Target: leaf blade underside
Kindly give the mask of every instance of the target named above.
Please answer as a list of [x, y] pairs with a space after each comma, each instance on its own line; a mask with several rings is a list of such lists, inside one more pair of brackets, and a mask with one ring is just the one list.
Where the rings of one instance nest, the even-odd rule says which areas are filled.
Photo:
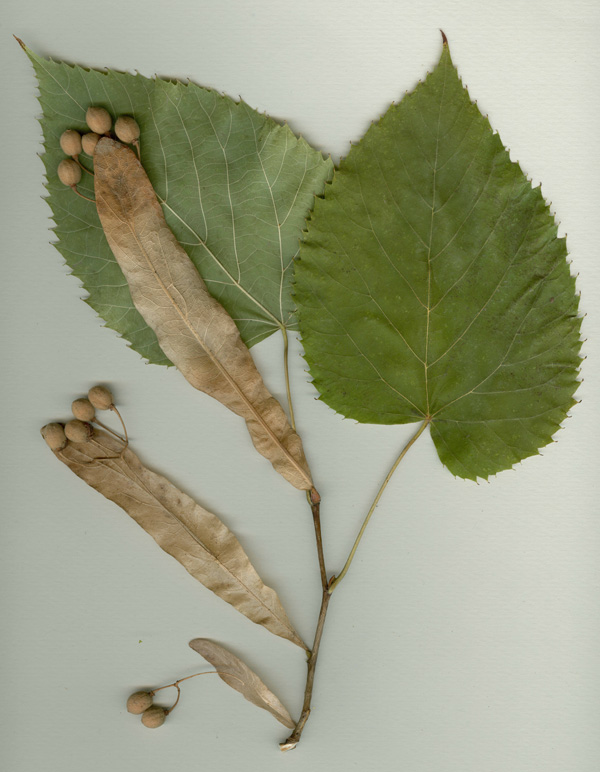
[[120, 458], [114, 458], [122, 451], [122, 443], [101, 430], [96, 430], [93, 437], [86, 442], [69, 444], [55, 455], [80, 478], [93, 488], [125, 510], [157, 543], [163, 550], [178, 560], [189, 573], [213, 592], [254, 622], [303, 648], [307, 648], [291, 624], [275, 591], [263, 583], [235, 535], [213, 514], [203, 508], [164, 477], [145, 467], [129, 447]]
[[[121, 272], [103, 236], [93, 204], [80, 199], [57, 181], [56, 168], [64, 156], [59, 147], [59, 137], [66, 128], [86, 132], [85, 115], [88, 105], [104, 106], [114, 118], [121, 114], [133, 115], [141, 127], [142, 161], [163, 206], [167, 222], [205, 280], [211, 292], [235, 319], [245, 343], [250, 347], [281, 328], [296, 329], [293, 304], [290, 296], [291, 268], [306, 215], [332, 173], [333, 163], [292, 133], [289, 128], [239, 102], [200, 86], [107, 70], [102, 72], [47, 60], [25, 48], [38, 78], [45, 152], [42, 157], [46, 169], [48, 200], [55, 224], [56, 246], [89, 294], [85, 301], [150, 363], [169, 364], [154, 335], [134, 307]], [[93, 196], [93, 182], [85, 173], [79, 188], [87, 196]]]
[[372, 423], [406, 423], [429, 419], [432, 437], [441, 460], [458, 477], [485, 478], [533, 454], [548, 443], [573, 404], [580, 358], [578, 299], [566, 259], [566, 246], [538, 187], [534, 189], [464, 89], [445, 45], [438, 65], [429, 76], [371, 127], [342, 163], [323, 199], [317, 199], [295, 269], [295, 294], [304, 349], [314, 383], [324, 401], [345, 416]]

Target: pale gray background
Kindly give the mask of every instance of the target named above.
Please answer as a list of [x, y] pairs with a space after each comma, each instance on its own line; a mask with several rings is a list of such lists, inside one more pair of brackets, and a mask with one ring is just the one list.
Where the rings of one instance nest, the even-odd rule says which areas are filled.
[[[599, 307], [598, 227], [600, 10], [596, 1], [414, 2], [399, 0], [360, 2], [193, 0], [118, 2], [11, 0], [1, 19], [2, 153], [2, 275], [0, 295], [2, 374], [2, 638], [0, 661], [2, 768], [15, 772], [195, 771], [199, 769], [290, 770], [409, 770], [413, 772], [596, 772], [600, 767], [598, 440]], [[241, 420], [194, 390], [175, 372], [145, 365], [112, 331], [102, 329], [50, 242], [49, 209], [42, 199], [39, 112], [32, 68], [10, 34], [17, 34], [39, 53], [83, 64], [181, 77], [217, 88], [283, 120], [337, 160], [392, 100], [414, 86], [441, 54], [439, 28], [444, 28], [463, 79], [515, 158], [542, 188], [566, 231], [584, 311], [585, 362], [581, 404], [545, 453], [481, 486], [455, 479], [439, 463], [427, 436], [412, 450], [386, 493], [350, 574], [331, 603], [311, 718], [299, 750], [282, 757], [276, 747], [286, 731], [214, 677], [188, 682], [179, 707], [162, 729], [152, 733], [123, 711], [127, 693], [203, 669], [186, 642], [194, 636], [213, 636], [244, 656], [297, 714], [306, 673], [301, 651], [252, 624], [198, 585], [118, 508], [84, 485], [53, 458], [37, 433], [43, 423], [68, 416], [69, 402], [97, 381], [112, 383], [139, 455], [217, 513], [238, 533], [264, 579], [275, 586], [302, 635], [311, 638], [320, 596], [312, 530], [305, 501], [253, 451]], [[339, 570], [376, 489], [413, 427], [356, 426], [313, 400], [296, 343], [292, 358], [298, 421], [324, 503], [323, 518], [329, 568]], [[254, 349], [271, 389], [284, 396], [276, 337]]]

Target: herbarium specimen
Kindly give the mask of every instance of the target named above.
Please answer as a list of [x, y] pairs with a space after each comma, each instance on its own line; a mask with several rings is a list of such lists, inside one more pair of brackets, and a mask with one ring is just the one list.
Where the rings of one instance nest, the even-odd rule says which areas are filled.
[[[337, 167], [286, 126], [205, 87], [107, 70], [100, 72], [43, 59], [25, 47], [39, 81], [48, 197], [55, 223], [56, 245], [89, 294], [86, 302], [149, 363], [175, 366], [190, 383], [242, 417], [255, 447], [291, 485], [304, 492], [313, 517], [322, 587], [322, 601], [313, 644], [307, 645], [293, 627], [276, 593], [263, 583], [237, 538], [222, 522], [163, 477], [145, 467], [130, 446], [124, 421], [106, 387], [95, 387], [74, 402], [71, 422], [47, 424], [41, 432], [57, 457], [79, 477], [120, 506], [196, 578], [250, 619], [305, 650], [308, 662], [305, 699], [296, 720], [254, 672], [221, 644], [197, 637], [190, 644], [226, 683], [292, 730], [281, 750], [297, 746], [309, 715], [319, 647], [330, 599], [348, 570], [372, 514], [391, 475], [413, 443], [428, 429], [442, 464], [458, 478], [486, 479], [536, 453], [549, 443], [575, 401], [580, 361], [578, 301], [564, 243], [539, 186], [534, 188], [462, 85], [444, 35], [441, 57], [433, 72], [374, 123]], [[287, 370], [287, 340], [291, 331], [299, 331], [313, 383], [323, 401], [340, 414], [362, 422], [384, 424], [417, 423], [417, 429], [396, 460], [370, 508], [345, 565], [332, 574], [326, 567], [320, 525], [321, 491], [317, 492], [297, 428]], [[273, 333], [283, 336], [288, 405], [283, 406], [268, 392], [249, 349]], [[133, 693], [126, 707], [149, 727], [159, 727], [172, 709], [153, 704], [157, 689]], [[97, 420], [97, 410], [114, 411], [121, 420], [121, 434]]]

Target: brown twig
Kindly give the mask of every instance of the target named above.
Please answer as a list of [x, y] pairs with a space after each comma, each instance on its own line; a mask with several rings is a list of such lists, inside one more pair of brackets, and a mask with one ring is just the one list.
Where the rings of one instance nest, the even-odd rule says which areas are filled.
[[327, 582], [322, 543], [320, 523], [320, 498], [317, 492], [313, 489], [309, 495], [315, 530], [323, 594], [313, 647], [308, 660], [308, 669], [303, 706], [300, 718], [294, 730], [287, 740], [280, 744], [280, 750], [285, 751], [294, 749], [300, 740], [305, 725], [309, 717], [317, 658], [328, 607], [332, 592], [346, 574], [368, 523], [382, 495], [394, 472], [408, 451], [426, 429], [431, 420], [431, 416], [426, 416], [416, 433], [409, 440], [403, 448], [379, 490], [363, 524], [344, 568], [338, 576], [333, 576]]
[[320, 497], [314, 487], [307, 495], [311, 508], [315, 533], [320, 573], [322, 588], [322, 600], [312, 649], [308, 657], [307, 668], [307, 677], [301, 716], [292, 733], [280, 746], [281, 751], [286, 751], [294, 749], [300, 740], [303, 731], [310, 714], [315, 673], [321, 639], [330, 598], [324, 555], [320, 521]]
[[322, 636], [327, 610], [331, 596], [327, 588], [324, 588], [313, 647], [308, 660], [307, 677], [304, 698], [301, 715], [292, 733], [280, 746], [281, 751], [288, 751], [294, 749], [300, 740], [302, 733], [310, 715], [314, 680], [319, 648]]
[[323, 590], [328, 590], [328, 583], [325, 564], [321, 530], [320, 517], [320, 497], [317, 491], [313, 488], [307, 495], [311, 508], [315, 533], [318, 557], [321, 582]]

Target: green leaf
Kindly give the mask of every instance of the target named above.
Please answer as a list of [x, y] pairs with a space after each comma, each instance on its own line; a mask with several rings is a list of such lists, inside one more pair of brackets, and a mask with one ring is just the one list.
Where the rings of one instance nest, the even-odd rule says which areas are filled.
[[490, 476], [539, 451], [552, 437], [574, 402], [580, 358], [578, 300], [566, 258], [566, 245], [538, 188], [533, 188], [463, 87], [445, 44], [440, 62], [430, 75], [371, 127], [343, 161], [323, 199], [317, 200], [295, 271], [295, 296], [306, 359], [321, 398], [338, 412], [362, 422], [389, 424], [428, 420], [440, 459], [457, 476], [473, 479]]
[[[144, 357], [153, 363], [169, 364], [153, 333], [133, 306], [126, 282], [106, 242], [93, 204], [79, 198], [57, 180], [56, 168], [64, 156], [59, 147], [59, 135], [68, 128], [86, 132], [85, 113], [90, 104], [105, 107], [114, 118], [121, 114], [134, 115], [141, 128], [142, 162], [163, 207], [167, 222], [203, 277], [209, 289], [235, 320], [248, 347], [282, 328], [297, 328], [290, 293], [291, 267], [308, 211], [332, 173], [333, 165], [288, 128], [240, 103], [203, 87], [111, 71], [101, 72], [44, 59], [26, 48], [38, 78], [42, 110], [48, 197], [56, 225], [57, 247], [90, 296], [85, 300]], [[93, 198], [93, 178], [85, 173], [79, 188], [83, 194]], [[90, 169], [91, 158], [81, 156]]]

